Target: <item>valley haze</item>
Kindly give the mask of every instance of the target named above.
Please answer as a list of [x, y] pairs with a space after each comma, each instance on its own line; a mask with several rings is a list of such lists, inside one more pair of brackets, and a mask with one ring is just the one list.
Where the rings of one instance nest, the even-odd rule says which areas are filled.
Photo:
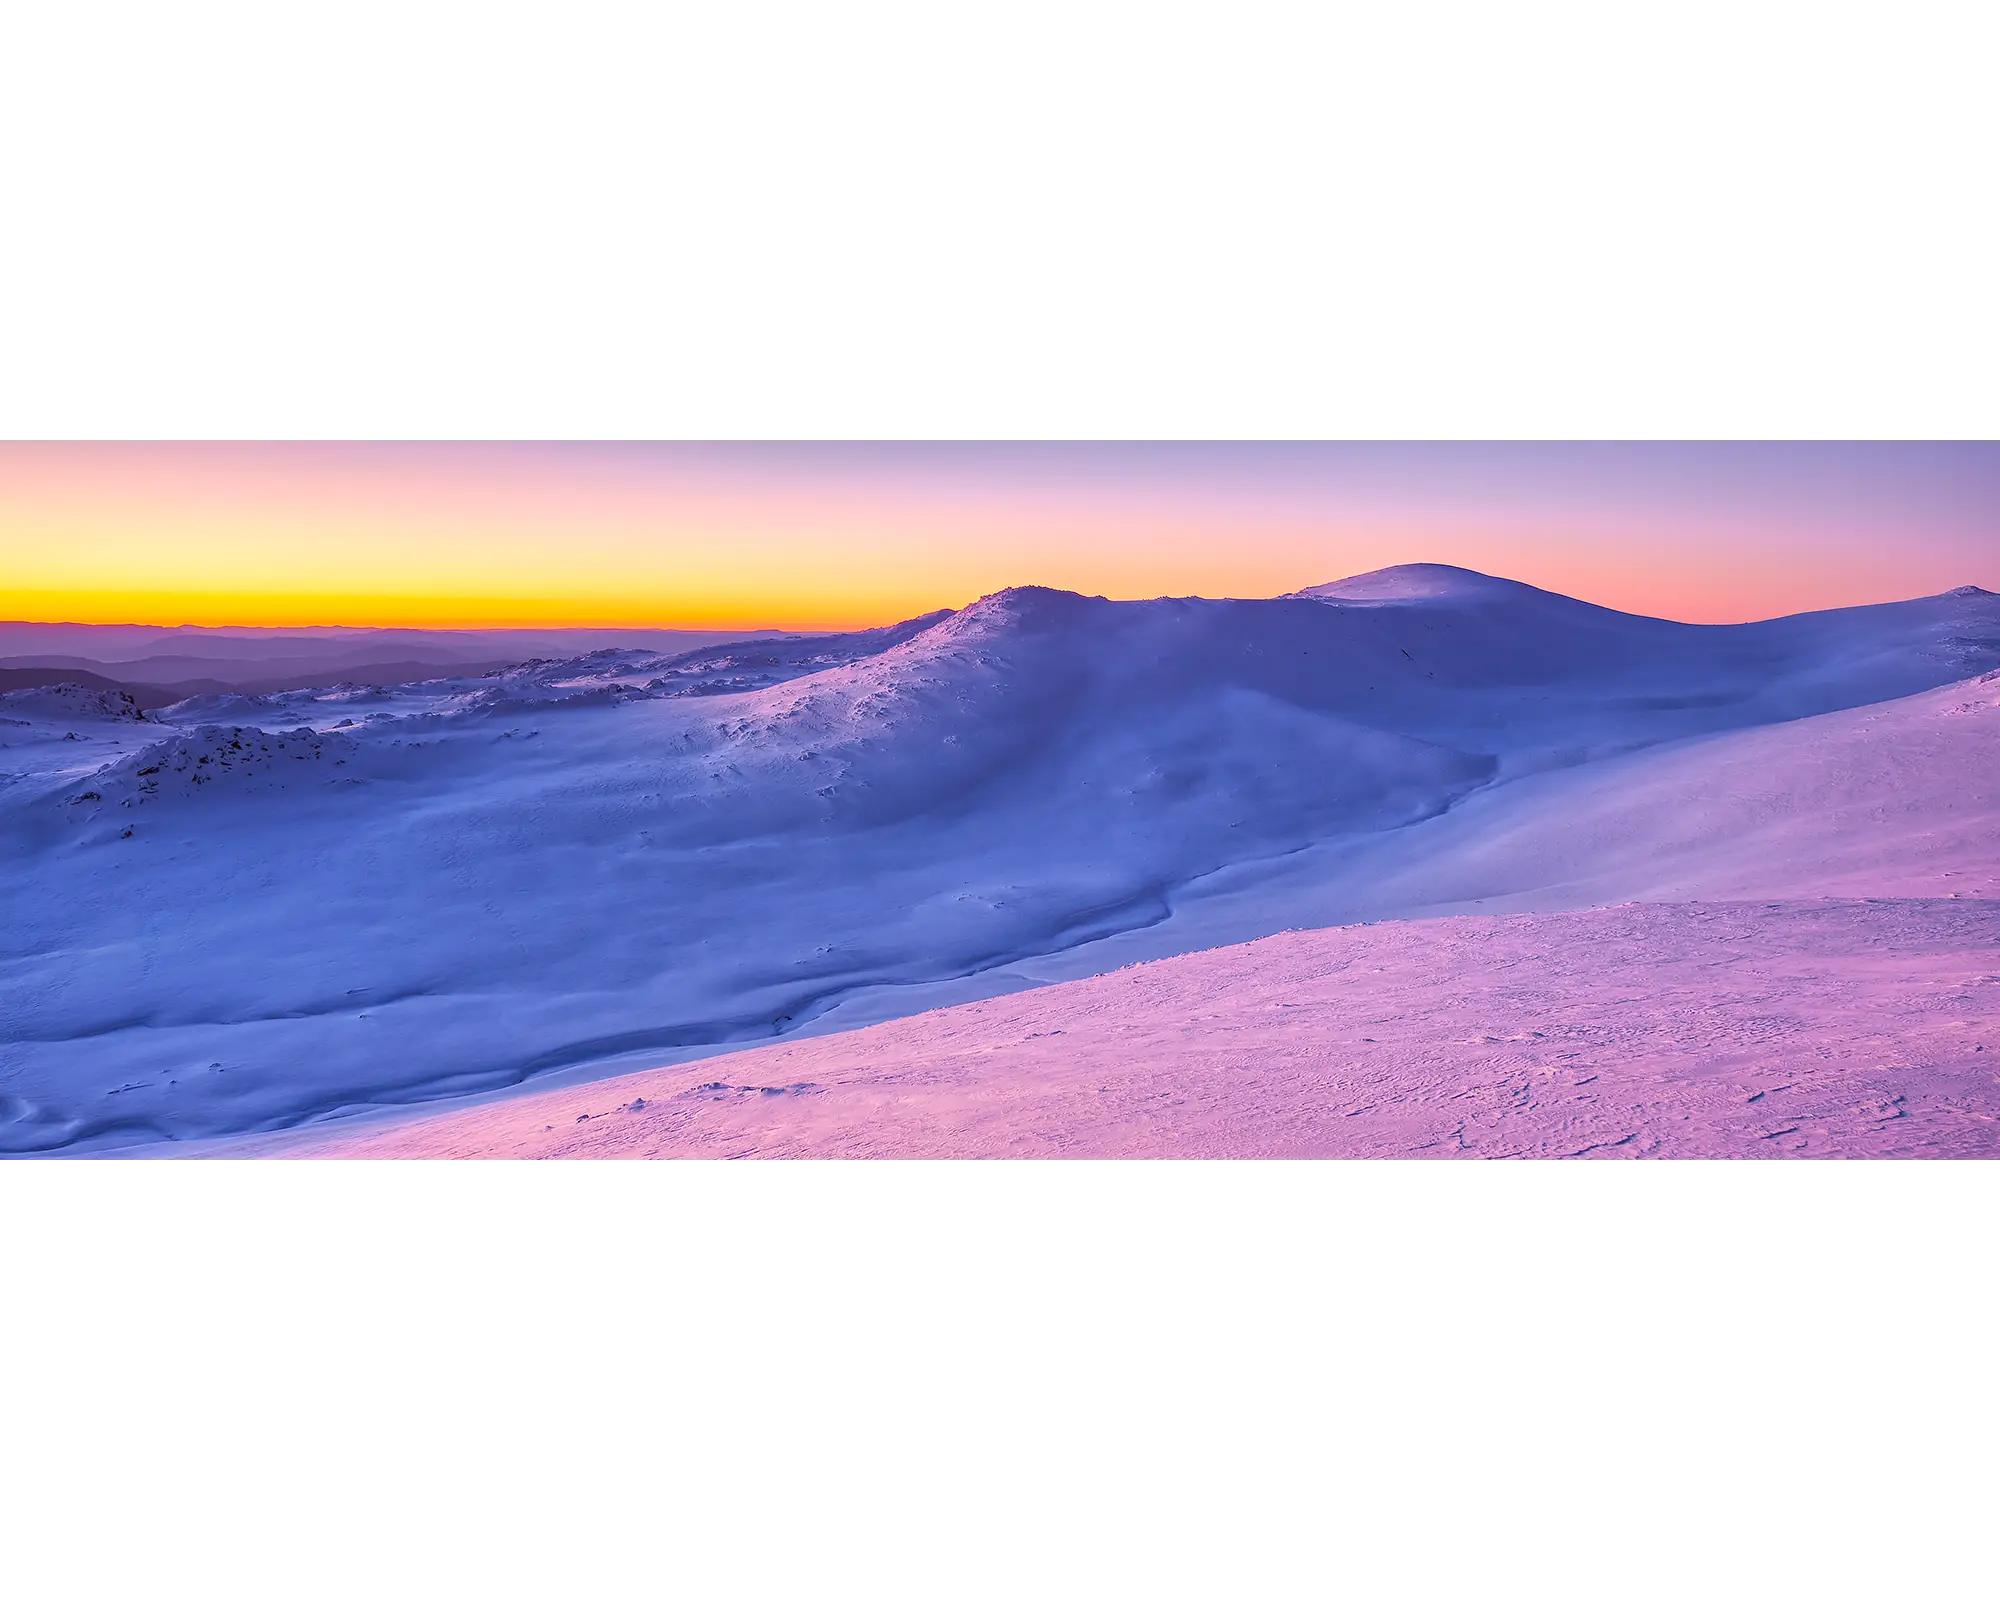
[[1117, 600], [1024, 587], [888, 627], [826, 635], [529, 636], [139, 630], [84, 650], [90, 631], [8, 624], [0, 679], [0, 1151], [10, 1155], [621, 1156], [1995, 1156], [2000, 1146], [2000, 598], [1972, 585], [1917, 600], [1710, 626], [1631, 615], [1459, 567], [1410, 564], [1262, 600]]

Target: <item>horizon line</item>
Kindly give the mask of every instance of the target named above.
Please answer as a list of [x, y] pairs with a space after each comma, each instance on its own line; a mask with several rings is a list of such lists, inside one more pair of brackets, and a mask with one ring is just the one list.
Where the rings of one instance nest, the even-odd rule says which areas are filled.
[[[299, 631], [467, 633], [636, 632], [816, 634], [854, 632], [895, 625], [940, 611], [957, 611], [996, 595], [1023, 589], [1042, 589], [1130, 605], [1162, 600], [1244, 601], [1259, 602], [1294, 598], [1318, 584], [1270, 595], [1161, 594], [1137, 596], [1096, 595], [1058, 585], [1026, 582], [1006, 584], [956, 604], [932, 605], [875, 618], [793, 622], [768, 619], [732, 625], [710, 616], [680, 622], [650, 618], [646, 620], [557, 619], [457, 620], [163, 622], [124, 617], [83, 620], [71, 615], [0, 617], [0, 627], [139, 628], [164, 632]], [[1689, 619], [1633, 610], [1454, 563], [1404, 562], [1323, 581], [1327, 584], [1343, 583], [1395, 571], [1423, 568], [1461, 573], [1528, 588], [1606, 610], [1694, 627], [1733, 626], [1788, 617], [1939, 598], [1970, 591], [1992, 593], [1971, 582], [1942, 589], [1722, 621]]]

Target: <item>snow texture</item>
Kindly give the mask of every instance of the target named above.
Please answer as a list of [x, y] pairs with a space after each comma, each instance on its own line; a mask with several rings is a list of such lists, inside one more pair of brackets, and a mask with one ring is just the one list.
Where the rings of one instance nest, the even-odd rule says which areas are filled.
[[400, 1127], [321, 1136], [287, 1153], [337, 1157], [1457, 1157], [1511, 1158], [1992, 1156], [1999, 1152], [2000, 903], [1929, 901], [1642, 905], [1545, 916], [1453, 918], [1294, 933], [838, 1034], [432, 1116]]

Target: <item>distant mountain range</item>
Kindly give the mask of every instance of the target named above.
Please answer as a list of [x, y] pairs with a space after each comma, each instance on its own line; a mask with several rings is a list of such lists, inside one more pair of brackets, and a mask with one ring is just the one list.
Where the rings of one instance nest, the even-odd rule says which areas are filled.
[[189, 696], [230, 692], [265, 693], [340, 683], [391, 685], [451, 673], [476, 674], [511, 667], [529, 659], [574, 657], [602, 648], [640, 648], [667, 653], [744, 638], [772, 637], [771, 631], [583, 629], [529, 630], [448, 630], [325, 628], [288, 630], [0, 622], [0, 691], [66, 681], [126, 690], [144, 708], [162, 707]]

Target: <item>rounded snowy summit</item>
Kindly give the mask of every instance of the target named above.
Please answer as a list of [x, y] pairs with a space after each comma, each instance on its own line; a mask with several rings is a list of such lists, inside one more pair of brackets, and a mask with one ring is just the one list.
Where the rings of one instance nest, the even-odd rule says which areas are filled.
[[1297, 597], [1364, 602], [1437, 600], [1474, 602], [1513, 598], [1544, 593], [1529, 585], [1446, 564], [1414, 563], [1384, 568], [1297, 591]]

